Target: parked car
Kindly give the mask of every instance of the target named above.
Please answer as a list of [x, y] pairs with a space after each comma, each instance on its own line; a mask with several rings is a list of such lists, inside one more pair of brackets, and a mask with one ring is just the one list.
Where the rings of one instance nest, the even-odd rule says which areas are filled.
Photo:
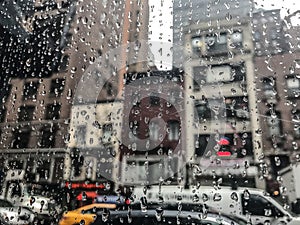
[[97, 219], [90, 225], [168, 225], [173, 224], [196, 225], [234, 225], [244, 225], [248, 224], [243, 220], [239, 220], [215, 213], [200, 214], [197, 212], [162, 209], [163, 208], [158, 208], [154, 210], [153, 209], [144, 211], [142, 210], [136, 210], [112, 211], [102, 212], [97, 214]]
[[156, 201], [160, 198], [166, 203], [171, 202], [191, 203], [191, 202], [208, 205], [218, 211], [235, 216], [250, 222], [254, 225], [257, 224], [264, 224], [266, 223], [273, 224], [300, 225], [300, 218], [292, 212], [286, 207], [284, 207], [281, 203], [264, 191], [259, 189], [244, 187], [233, 189], [230, 187], [225, 187], [215, 188], [211, 186], [202, 186], [194, 190], [188, 189], [180, 189], [176, 186], [164, 186], [160, 188], [153, 186], [145, 193], [143, 188], [135, 188], [133, 195], [137, 202], [143, 195], [149, 202]]
[[82, 222], [84, 222], [83, 224], [88, 225], [95, 220], [97, 212], [101, 211], [105, 208], [111, 209], [115, 209], [117, 206], [116, 204], [108, 203], [96, 203], [88, 205], [87, 205], [71, 211], [65, 212], [59, 222], [59, 225], [69, 225], [82, 224]]
[[7, 223], [11, 225], [27, 225], [31, 223], [33, 223], [34, 219], [35, 216], [33, 212], [28, 209], [19, 206], [15, 206], [10, 202], [9, 201], [4, 199], [0, 199], [0, 217]]

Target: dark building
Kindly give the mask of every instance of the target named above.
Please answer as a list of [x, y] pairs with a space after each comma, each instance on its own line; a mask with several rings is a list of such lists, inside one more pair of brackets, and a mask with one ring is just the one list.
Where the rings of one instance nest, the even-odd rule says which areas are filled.
[[[63, 181], [68, 180], [73, 172], [72, 164], [76, 165], [73, 153], [68, 146], [70, 135], [70, 125], [71, 113], [73, 104], [86, 104], [98, 102], [106, 102], [121, 98], [123, 83], [123, 76], [128, 66], [132, 66], [131, 71], [143, 70], [141, 64], [148, 66], [146, 62], [127, 65], [128, 58], [139, 58], [139, 51], [131, 49], [130, 52], [119, 50], [118, 61], [123, 62], [117, 69], [112, 62], [105, 70], [111, 79], [103, 81], [105, 84], [97, 96], [92, 99], [88, 98], [92, 88], [85, 87], [87, 98], [82, 102], [74, 101], [75, 96], [79, 97], [77, 88], [83, 75], [88, 73], [95, 62], [108, 56], [109, 52], [128, 42], [139, 43], [140, 39], [147, 40], [148, 7], [147, 1], [132, 2], [108, 1], [58, 1], [30, 1], [30, 6], [21, 1], [15, 1], [30, 7], [28, 13], [20, 15], [23, 19], [16, 20], [10, 19], [1, 21], [1, 52], [0, 57], [1, 67], [0, 71], [3, 75], [2, 85], [6, 91], [1, 93], [2, 102], [1, 109], [1, 141], [0, 146], [1, 150], [2, 166], [8, 169], [23, 169], [33, 176], [30, 182], [44, 182], [50, 184], [59, 184]], [[1, 10], [1, 13], [6, 11], [15, 16], [15, 6], [6, 4], [10, 8]], [[130, 22], [131, 20], [140, 22]], [[23, 22], [18, 24], [18, 20]]]
[[[281, 171], [285, 170], [298, 161], [300, 139], [299, 132], [299, 114], [300, 88], [299, 69], [300, 61], [299, 40], [298, 36], [299, 32], [299, 26], [293, 26], [290, 20], [291, 15], [283, 20], [280, 16], [280, 10], [272, 10], [268, 11], [260, 11], [253, 14], [253, 39], [255, 47], [255, 54], [254, 58], [256, 81], [256, 94], [258, 99], [257, 106], [259, 111], [262, 140], [262, 145], [264, 150], [265, 160], [269, 166], [270, 173], [268, 179], [267, 190], [271, 192], [276, 191], [280, 185], [288, 192], [293, 192], [295, 184], [283, 179]], [[281, 178], [280, 182], [278, 178]]]
[[263, 144], [265, 155], [270, 157], [270, 162], [272, 166], [273, 174], [276, 177], [277, 172], [292, 163], [297, 161], [297, 156], [299, 153], [300, 137], [299, 116], [300, 110], [299, 106], [300, 102], [300, 80], [299, 76], [300, 72], [298, 64], [300, 61], [300, 55], [299, 51], [292, 53], [278, 54], [271, 57], [265, 56], [255, 57], [255, 62], [257, 81], [257, 94], [259, 97], [258, 107], [260, 112], [263, 140]]

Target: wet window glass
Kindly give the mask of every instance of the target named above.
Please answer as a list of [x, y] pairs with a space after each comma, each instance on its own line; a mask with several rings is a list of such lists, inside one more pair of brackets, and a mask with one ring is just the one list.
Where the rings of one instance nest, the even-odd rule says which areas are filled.
[[[95, 217], [81, 217], [80, 211], [89, 212], [91, 204], [116, 204], [120, 215], [125, 211], [129, 214], [138, 204], [142, 213], [152, 204], [157, 205], [157, 218], [161, 214], [160, 206], [164, 205], [164, 210], [177, 211], [197, 211], [193, 204], [210, 206], [205, 212], [199, 212], [199, 220], [186, 215], [180, 220], [176, 218], [152, 223], [202, 224], [231, 223], [274, 224], [299, 224], [300, 206], [300, 91], [300, 4], [298, 0], [275, 1], [261, 0], [102, 0], [1, 0], [0, 8], [0, 197], [19, 208], [19, 217], [4, 213], [11, 224], [79, 224], [93, 225]], [[205, 221], [207, 215], [224, 217], [223, 223], [217, 220]], [[101, 213], [102, 221], [116, 209], [110, 209]], [[140, 223], [149, 223], [148, 217], [142, 216]]]

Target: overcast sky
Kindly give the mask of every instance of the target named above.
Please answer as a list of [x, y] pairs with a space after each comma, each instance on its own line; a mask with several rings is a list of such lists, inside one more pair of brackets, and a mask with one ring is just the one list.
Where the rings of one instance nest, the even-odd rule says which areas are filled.
[[300, 1], [298, 0], [255, 0], [256, 8], [276, 9], [281, 9], [281, 13], [283, 17], [294, 12], [298, 10], [300, 10]]

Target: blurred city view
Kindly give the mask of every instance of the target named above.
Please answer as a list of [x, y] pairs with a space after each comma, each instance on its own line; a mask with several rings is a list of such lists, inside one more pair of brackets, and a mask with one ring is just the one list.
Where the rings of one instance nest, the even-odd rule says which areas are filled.
[[[276, 218], [265, 223], [256, 218], [251, 220], [251, 224], [298, 224], [284, 209], [300, 215], [300, 4], [287, 1], [276, 8], [276, 0], [270, 9], [264, 1], [240, 0], [165, 0], [158, 1], [136, 0], [17, 0], [13, 1], [3, 0], [0, 4], [0, 74], [1, 97], [0, 108], [0, 159], [1, 198], [9, 201], [15, 206], [29, 208], [38, 219], [62, 225], [83, 223], [59, 222], [65, 212], [93, 203], [101, 196], [123, 196], [128, 202], [137, 200], [138, 193], [145, 197], [148, 189], [160, 193], [206, 193], [203, 187], [209, 187], [221, 194], [228, 188], [233, 192], [239, 188], [260, 190], [281, 205], [284, 212], [278, 213], [278, 209], [270, 208], [270, 215], [263, 216]], [[235, 198], [232, 194], [228, 204], [210, 205], [227, 214], [226, 208], [234, 208], [230, 202]], [[266, 203], [257, 200], [253, 203], [249, 200], [246, 211]]]

